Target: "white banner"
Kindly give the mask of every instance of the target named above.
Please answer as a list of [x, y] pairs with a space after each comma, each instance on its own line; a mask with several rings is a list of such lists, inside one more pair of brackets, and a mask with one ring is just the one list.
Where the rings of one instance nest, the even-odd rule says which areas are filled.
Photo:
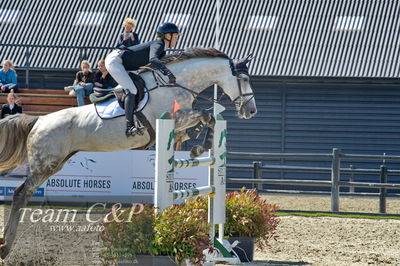
[[[52, 202], [57, 201], [66, 202], [70, 201], [77, 202], [123, 202], [127, 203], [136, 202], [141, 202], [152, 203], [154, 192], [154, 175], [155, 151], [146, 151], [128, 150], [130, 151], [106, 152], [80, 152], [71, 157], [60, 171], [47, 180], [40, 188], [36, 198]], [[186, 189], [208, 185], [208, 166], [200, 167], [180, 169], [176, 169], [175, 182], [175, 189]], [[4, 195], [7, 200], [11, 200], [13, 189], [23, 182], [24, 178], [13, 178], [7, 177], [7, 184], [5, 179], [0, 176], [0, 200], [4, 200]], [[189, 152], [176, 152], [175, 157], [184, 159], [189, 158]]]

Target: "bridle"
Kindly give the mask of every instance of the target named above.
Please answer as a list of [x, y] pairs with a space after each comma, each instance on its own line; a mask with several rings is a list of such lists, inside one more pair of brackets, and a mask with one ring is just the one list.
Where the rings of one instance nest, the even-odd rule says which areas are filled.
[[251, 54], [244, 59], [237, 61], [238, 60], [229, 59], [229, 62], [232, 73], [232, 75], [236, 77], [237, 82], [238, 86], [239, 94], [233, 101], [236, 107], [240, 110], [249, 102], [254, 98], [254, 94], [253, 92], [249, 93], [243, 93], [241, 82], [240, 74], [245, 74], [246, 76], [250, 76], [248, 72], [248, 68], [246, 64], [253, 58], [252, 54]]
[[[234, 104], [238, 110], [242, 110], [247, 103], [251, 101], [254, 97], [254, 92], [248, 93], [243, 93], [241, 82], [242, 78], [240, 78], [240, 74], [244, 74], [250, 77], [248, 70], [247, 64], [253, 57], [251, 53], [250, 55], [243, 59], [238, 60], [234, 59], [229, 59], [229, 63], [232, 73], [232, 75], [236, 77], [237, 82], [238, 86], [239, 94], [234, 100], [232, 100]], [[160, 73], [153, 68], [149, 66], [145, 66], [141, 68], [144, 70], [150, 70], [154, 78], [156, 85], [152, 88], [147, 91], [147, 94], [154, 90], [161, 87], [179, 87], [191, 93], [194, 98], [202, 98], [210, 102], [219, 102], [219, 100], [215, 100], [209, 97], [201, 95], [192, 89], [186, 87], [180, 84], [176, 83], [172, 84], [168, 83]]]

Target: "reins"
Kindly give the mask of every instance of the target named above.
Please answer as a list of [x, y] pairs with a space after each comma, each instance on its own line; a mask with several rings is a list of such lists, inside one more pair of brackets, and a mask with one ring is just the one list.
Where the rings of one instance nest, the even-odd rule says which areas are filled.
[[[232, 59], [229, 59], [230, 69], [231, 67], [232, 74], [236, 77], [239, 91], [239, 95], [232, 102], [228, 102], [225, 104], [233, 105], [237, 107], [241, 110], [244, 106], [254, 98], [254, 93], [243, 93], [241, 82], [240, 74], [246, 74], [248, 77], [249, 75], [246, 64], [235, 64]], [[201, 98], [211, 103], [219, 103], [225, 93], [223, 92], [220, 98], [216, 100], [211, 97], [204, 96], [197, 92], [178, 83], [168, 83], [164, 78], [158, 71], [153, 68], [149, 66], [144, 66], [140, 68], [146, 70], [151, 71], [156, 84], [157, 85], [150, 89], [145, 93], [149, 93], [152, 91], [162, 87], [178, 87], [191, 93], [194, 99]], [[251, 60], [249, 56], [247, 59]]]
[[151, 71], [156, 84], [157, 85], [150, 89], [148, 89], [147, 93], [149, 93], [152, 91], [162, 87], [178, 87], [187, 91], [190, 92], [195, 99], [200, 98], [201, 98], [208, 101], [212, 103], [217, 102], [217, 103], [219, 102], [213, 99], [213, 98], [201, 95], [197, 92], [178, 83], [168, 83], [159, 72], [152, 68], [147, 66], [143, 67], [143, 68], [148, 70]]

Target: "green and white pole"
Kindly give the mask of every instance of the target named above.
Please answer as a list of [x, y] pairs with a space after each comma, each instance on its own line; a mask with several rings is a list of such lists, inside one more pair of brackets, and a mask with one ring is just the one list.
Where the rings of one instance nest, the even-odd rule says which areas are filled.
[[[215, 44], [214, 48], [219, 50], [220, 48], [220, 41], [219, 43], [220, 35], [220, 7], [221, 5], [220, 0], [216, 0], [216, 8], [215, 27]], [[218, 100], [218, 88], [217, 84], [214, 84], [214, 104], [213, 108], [214, 112], [213, 111], [214, 117], [218, 114], [224, 110], [224, 107], [222, 111], [221, 108], [222, 106], [215, 102]]]
[[202, 158], [190, 159], [176, 159], [175, 162], [175, 168], [188, 168], [202, 166], [209, 166], [214, 164], [215, 163], [215, 159], [211, 157], [200, 157]]
[[[213, 240], [215, 236], [215, 225], [218, 224], [218, 238], [222, 243], [226, 212], [225, 205], [226, 183], [226, 146], [227, 126], [226, 122], [219, 113], [216, 117], [216, 123], [214, 127], [213, 148], [209, 150], [209, 156], [207, 157], [192, 159], [181, 159], [175, 160], [174, 155], [174, 130], [175, 120], [171, 119], [171, 113], [164, 113], [156, 122], [156, 133], [155, 187], [154, 204], [161, 211], [173, 204], [175, 199], [192, 197], [198, 195], [209, 195], [209, 204], [208, 219], [211, 225], [210, 230], [210, 236]], [[209, 166], [209, 171], [208, 186], [200, 187], [193, 189], [177, 191], [174, 190], [174, 168], [178, 168], [195, 167], [198, 166]]]
[[[217, 121], [214, 130], [214, 144], [213, 148], [210, 152], [210, 157], [215, 157], [215, 162], [212, 168], [210, 168], [209, 179], [209, 184], [214, 185], [216, 190], [214, 198], [210, 197], [209, 200], [209, 209], [214, 208], [211, 212], [209, 211], [209, 220], [212, 224], [218, 224], [218, 238], [221, 244], [224, 236], [225, 211], [225, 200], [226, 186], [225, 182], [226, 168], [226, 122], [219, 114], [225, 110], [223, 106], [217, 103], [218, 97], [218, 87], [215, 83], [214, 88], [214, 99], [213, 114]], [[220, 0], [216, 0], [215, 34], [215, 48], [219, 50], [220, 48], [220, 10], [221, 4]], [[212, 240], [214, 239], [215, 235], [214, 227], [210, 231], [210, 235]]]
[[[221, 115], [216, 115], [216, 123], [214, 129], [213, 149], [210, 150], [210, 157], [214, 158], [215, 162], [209, 169], [209, 185], [215, 187], [215, 194], [209, 198], [209, 213], [209, 222], [213, 224], [218, 224], [218, 238], [221, 243], [223, 239], [224, 233], [224, 228], [226, 213], [225, 201], [226, 187], [226, 146], [227, 126], [226, 122]], [[214, 239], [215, 234], [214, 227], [210, 231]]]
[[208, 195], [212, 193], [215, 193], [215, 187], [213, 186], [202, 186], [204, 187], [199, 187], [191, 189], [183, 190], [178, 190], [173, 192], [174, 195], [173, 196], [174, 200], [179, 199], [185, 199], [201, 195]]
[[174, 179], [174, 168], [175, 164], [174, 157], [174, 128], [175, 122], [172, 118], [170, 113], [166, 112], [156, 122], [156, 147], [155, 170], [155, 187], [154, 204], [158, 211], [161, 211], [168, 207], [173, 205]]

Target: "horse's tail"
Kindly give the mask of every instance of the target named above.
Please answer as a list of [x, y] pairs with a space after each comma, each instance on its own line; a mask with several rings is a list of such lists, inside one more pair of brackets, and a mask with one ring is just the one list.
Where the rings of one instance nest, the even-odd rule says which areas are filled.
[[15, 167], [25, 162], [27, 155], [27, 138], [31, 130], [38, 119], [38, 116], [33, 116], [22, 114], [12, 115], [0, 120], [0, 172], [6, 171]]

